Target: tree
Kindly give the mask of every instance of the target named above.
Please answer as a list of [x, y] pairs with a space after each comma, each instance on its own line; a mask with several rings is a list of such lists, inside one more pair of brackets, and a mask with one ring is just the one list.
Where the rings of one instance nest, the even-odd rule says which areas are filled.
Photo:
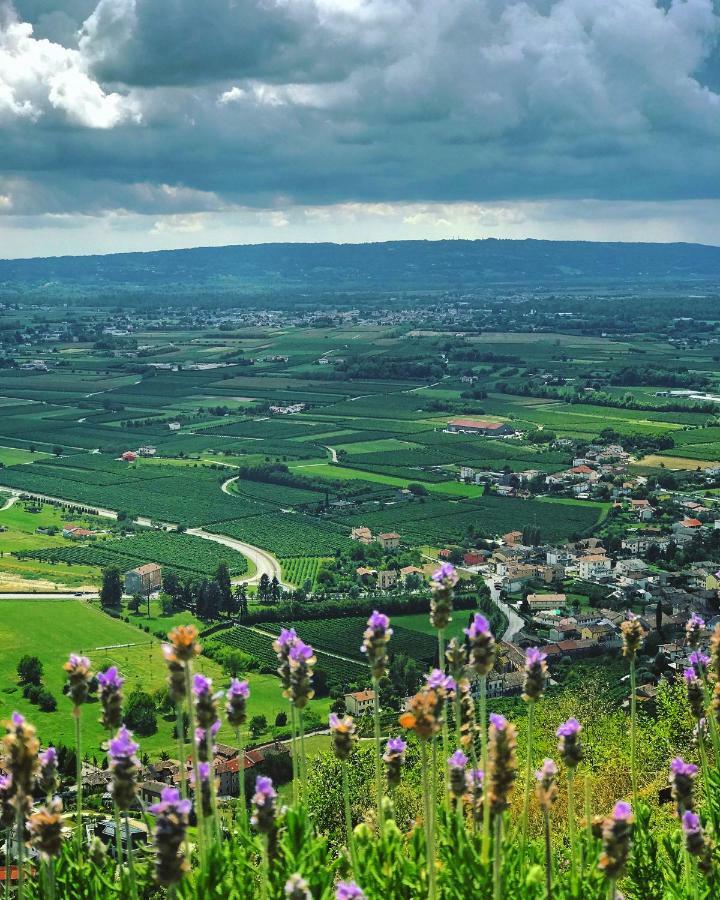
[[138, 594], [134, 594], [128, 602], [127, 605], [128, 610], [137, 613], [142, 600], [141, 596]]
[[288, 718], [286, 712], [282, 711], [276, 715], [275, 722], [275, 726], [279, 728], [286, 727]]
[[17, 671], [20, 681], [26, 684], [32, 684], [39, 685], [41, 681], [43, 673], [43, 665], [38, 657], [29, 655], [24, 655], [17, 664]]
[[270, 596], [273, 603], [277, 603], [279, 601], [281, 593], [280, 583], [277, 576], [273, 576], [270, 586]]
[[218, 565], [215, 575], [215, 580], [221, 592], [221, 609], [228, 612], [233, 603], [233, 598], [231, 580], [229, 570], [227, 564], [222, 560]]
[[249, 729], [252, 737], [256, 738], [261, 734], [267, 731], [268, 726], [266, 717], [263, 715], [256, 715], [251, 718], [249, 725]]
[[154, 699], [147, 693], [140, 690], [134, 690], [130, 695], [127, 702], [124, 719], [126, 726], [139, 735], [146, 736], [153, 734], [157, 731], [157, 720]]
[[223, 600], [223, 596], [222, 591], [217, 581], [214, 580], [209, 583], [207, 592], [205, 617], [211, 620], [219, 618]]
[[102, 585], [100, 593], [100, 601], [103, 608], [117, 610], [121, 609], [121, 601], [123, 589], [120, 572], [117, 567], [108, 567], [102, 571]]
[[258, 596], [261, 601], [268, 601], [270, 594], [270, 580], [267, 573], [263, 573], [258, 584]]
[[63, 452], [63, 448], [61, 446], [57, 445], [53, 447], [53, 452], [56, 457], [57, 457], [61, 456]]
[[57, 708], [57, 701], [54, 695], [50, 691], [45, 688], [41, 688], [37, 697], [37, 703], [41, 711], [46, 712], [54, 712]]

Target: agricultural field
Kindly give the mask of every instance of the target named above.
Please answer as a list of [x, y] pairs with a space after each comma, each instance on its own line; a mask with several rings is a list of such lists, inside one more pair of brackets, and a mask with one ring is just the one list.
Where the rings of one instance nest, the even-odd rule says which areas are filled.
[[305, 557], [295, 557], [283, 558], [282, 563], [283, 583], [293, 585], [300, 588], [308, 581], [315, 587], [317, 575], [323, 563], [326, 562], [327, 558], [307, 556]]
[[317, 555], [331, 556], [338, 550], [352, 550], [352, 543], [349, 538], [350, 528], [337, 523], [296, 513], [271, 513], [244, 518], [234, 521], [226, 521], [216, 525], [208, 526], [208, 530], [235, 538], [269, 550], [281, 559]]

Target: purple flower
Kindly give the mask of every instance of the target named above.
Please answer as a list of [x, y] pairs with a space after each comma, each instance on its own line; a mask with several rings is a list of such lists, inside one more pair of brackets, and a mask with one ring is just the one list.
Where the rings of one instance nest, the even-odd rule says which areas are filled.
[[682, 827], [685, 834], [698, 834], [701, 830], [701, 824], [700, 817], [696, 814], [688, 810], [682, 815]]
[[305, 643], [301, 640], [297, 639], [290, 649], [289, 654], [290, 659], [296, 661], [306, 661], [312, 658], [314, 654], [314, 650], [310, 645]]
[[256, 780], [255, 789], [255, 802], [258, 803], [263, 802], [268, 799], [273, 799], [277, 797], [277, 794], [273, 786], [272, 779], [266, 776], [258, 776]]
[[684, 679], [688, 682], [692, 682], [696, 680], [697, 676], [696, 672], [695, 672], [694, 668], [689, 667], [684, 669], [683, 674]]
[[357, 884], [353, 882], [340, 882], [337, 886], [335, 896], [336, 900], [366, 900], [366, 896]]
[[109, 754], [112, 760], [127, 759], [132, 759], [139, 748], [139, 744], [133, 741], [133, 733], [124, 726], [122, 726], [117, 733], [116, 737], [110, 740], [109, 745]]
[[468, 628], [464, 629], [464, 632], [472, 641], [481, 635], [491, 635], [489, 621], [482, 615], [477, 612]]
[[102, 687], [106, 687], [111, 689], [120, 690], [125, 682], [125, 679], [120, 675], [116, 666], [113, 666], [108, 668], [105, 672], [99, 672], [97, 676], [98, 683]]
[[54, 747], [50, 746], [39, 755], [40, 764], [44, 767], [57, 765], [57, 752]]
[[432, 580], [439, 583], [447, 581], [453, 584], [457, 583], [458, 577], [455, 567], [451, 563], [445, 562], [436, 570], [432, 576]]
[[374, 630], [383, 631], [388, 629], [390, 622], [389, 617], [386, 615], [377, 611], [373, 611], [369, 618], [367, 623], [368, 627]]
[[298, 639], [295, 629], [289, 629], [283, 628], [276, 641], [276, 642], [280, 648], [285, 649], [291, 647]]
[[469, 770], [468, 775], [469, 780], [476, 786], [481, 786], [484, 781], [484, 771], [478, 768], [474, 768]]
[[557, 767], [555, 763], [552, 759], [546, 758], [540, 770], [536, 771], [535, 776], [537, 780], [541, 781], [544, 779], [553, 779], [557, 774]]
[[438, 668], [432, 670], [430, 674], [426, 675], [426, 679], [428, 687], [434, 690], [442, 689], [448, 691], [454, 690], [456, 686], [454, 679], [443, 672]]
[[447, 760], [449, 767], [456, 769], [464, 769], [468, 762], [467, 756], [460, 750], [456, 750]]
[[670, 765], [670, 770], [673, 775], [681, 775], [687, 777], [694, 777], [698, 771], [698, 767], [694, 764], [685, 762], [682, 758], [678, 757], [673, 759]]
[[582, 729], [582, 727], [576, 719], [572, 717], [559, 726], [556, 732], [556, 736], [561, 737], [567, 737], [579, 734]]
[[402, 738], [397, 737], [388, 739], [386, 746], [386, 751], [393, 753], [404, 753], [407, 747], [407, 743]]
[[240, 697], [246, 700], [250, 698], [250, 689], [247, 681], [241, 681], [235, 678], [231, 682], [231, 684], [227, 692], [227, 697]]
[[506, 718], [503, 715], [495, 713], [491, 713], [489, 717], [491, 725], [498, 731], [503, 731], [506, 727], [508, 723]]
[[538, 665], [547, 659], [547, 654], [543, 653], [536, 647], [531, 647], [526, 650], [526, 665], [529, 667]]
[[72, 653], [69, 657], [68, 662], [69, 666], [73, 668], [81, 667], [82, 668], [89, 669], [91, 664], [89, 658], [78, 654]]
[[183, 800], [180, 797], [180, 792], [175, 788], [167, 787], [162, 790], [161, 797], [161, 801], [149, 807], [150, 812], [157, 815], [176, 812], [181, 815], [188, 815], [191, 809], [191, 801], [187, 799]]
[[703, 618], [699, 615], [697, 613], [693, 613], [687, 623], [687, 627], [694, 629], [703, 629], [705, 626], [705, 622]]
[[25, 723], [25, 719], [19, 712], [15, 711], [12, 714], [11, 718], [13, 725], [17, 728], [22, 727]]
[[618, 801], [615, 805], [612, 816], [615, 821], [618, 822], [622, 821], [627, 822], [632, 819], [632, 809], [629, 803], [622, 801]]
[[703, 669], [707, 667], [711, 661], [710, 657], [701, 651], [694, 651], [689, 655], [688, 660], [692, 666], [698, 668]]
[[9, 791], [12, 784], [12, 777], [9, 773], [8, 775], [0, 775], [0, 792]]
[[199, 673], [194, 675], [192, 691], [195, 696], [199, 697], [210, 693], [212, 688], [212, 680]]

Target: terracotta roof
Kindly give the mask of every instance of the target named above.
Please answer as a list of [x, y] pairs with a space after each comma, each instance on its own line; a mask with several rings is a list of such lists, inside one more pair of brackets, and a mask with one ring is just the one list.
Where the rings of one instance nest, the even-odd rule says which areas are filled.
[[687, 528], [693, 528], [701, 526], [702, 523], [698, 519], [694, 518], [686, 518], [681, 521], [681, 525]]
[[128, 571], [126, 574], [134, 573], [139, 575], [148, 574], [157, 570], [161, 568], [158, 564], [154, 563], [147, 563]]
[[460, 427], [472, 427], [492, 430], [501, 428], [505, 423], [487, 420], [477, 419], [460, 418], [456, 419], [452, 419], [449, 424]]
[[387, 533], [383, 533], [378, 536], [382, 539], [399, 539], [400, 535], [395, 532], [389, 532]]
[[352, 692], [345, 695], [346, 697], [350, 696], [354, 698], [357, 702], [367, 702], [374, 699], [375, 695], [374, 691], [370, 690], [366, 690], [362, 691]]

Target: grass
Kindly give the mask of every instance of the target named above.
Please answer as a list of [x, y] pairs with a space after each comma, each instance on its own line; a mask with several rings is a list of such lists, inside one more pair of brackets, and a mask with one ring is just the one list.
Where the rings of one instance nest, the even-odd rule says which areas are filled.
[[0, 562], [0, 583], [5, 591], [24, 590], [42, 592], [57, 590], [82, 588], [93, 589], [99, 586], [101, 578], [101, 571], [99, 567], [61, 563], [49, 563], [31, 559], [21, 560], [11, 556], [4, 556]]
[[[74, 742], [74, 727], [68, 699], [61, 694], [64, 681], [63, 664], [70, 652], [83, 652], [90, 657], [95, 671], [116, 664], [126, 679], [125, 695], [136, 688], [152, 693], [165, 685], [166, 671], [159, 642], [132, 625], [109, 617], [98, 609], [80, 600], [2, 600], [0, 606], [3, 627], [0, 633], [0, 719], [7, 719], [14, 709], [27, 716], [37, 727], [43, 743], [61, 743], [71, 746]], [[16, 668], [18, 660], [25, 654], [38, 655], [44, 664], [44, 682], [58, 700], [58, 710], [52, 713], [43, 713], [23, 698], [17, 683]], [[251, 673], [249, 677], [252, 694], [248, 715], [265, 715], [271, 726], [279, 711], [285, 711], [288, 702], [282, 697], [279, 680], [274, 676]], [[106, 737], [97, 720], [100, 712], [98, 703], [90, 703], [83, 710], [84, 750], [91, 755], [102, 756], [101, 744]], [[176, 743], [172, 737], [173, 720], [158, 716], [158, 732], [141, 739], [142, 750], [154, 758], [166, 749], [173, 757]], [[196, 667], [214, 679], [216, 688], [222, 688], [230, 682], [218, 665], [203, 657]], [[329, 708], [329, 700], [312, 701], [311, 706], [323, 720]], [[223, 724], [218, 740], [233, 744], [234, 732]]]
[[32, 452], [27, 450], [10, 447], [0, 447], [0, 464], [7, 466], [29, 463], [33, 462], [44, 457], [49, 457], [50, 454], [38, 451]]

